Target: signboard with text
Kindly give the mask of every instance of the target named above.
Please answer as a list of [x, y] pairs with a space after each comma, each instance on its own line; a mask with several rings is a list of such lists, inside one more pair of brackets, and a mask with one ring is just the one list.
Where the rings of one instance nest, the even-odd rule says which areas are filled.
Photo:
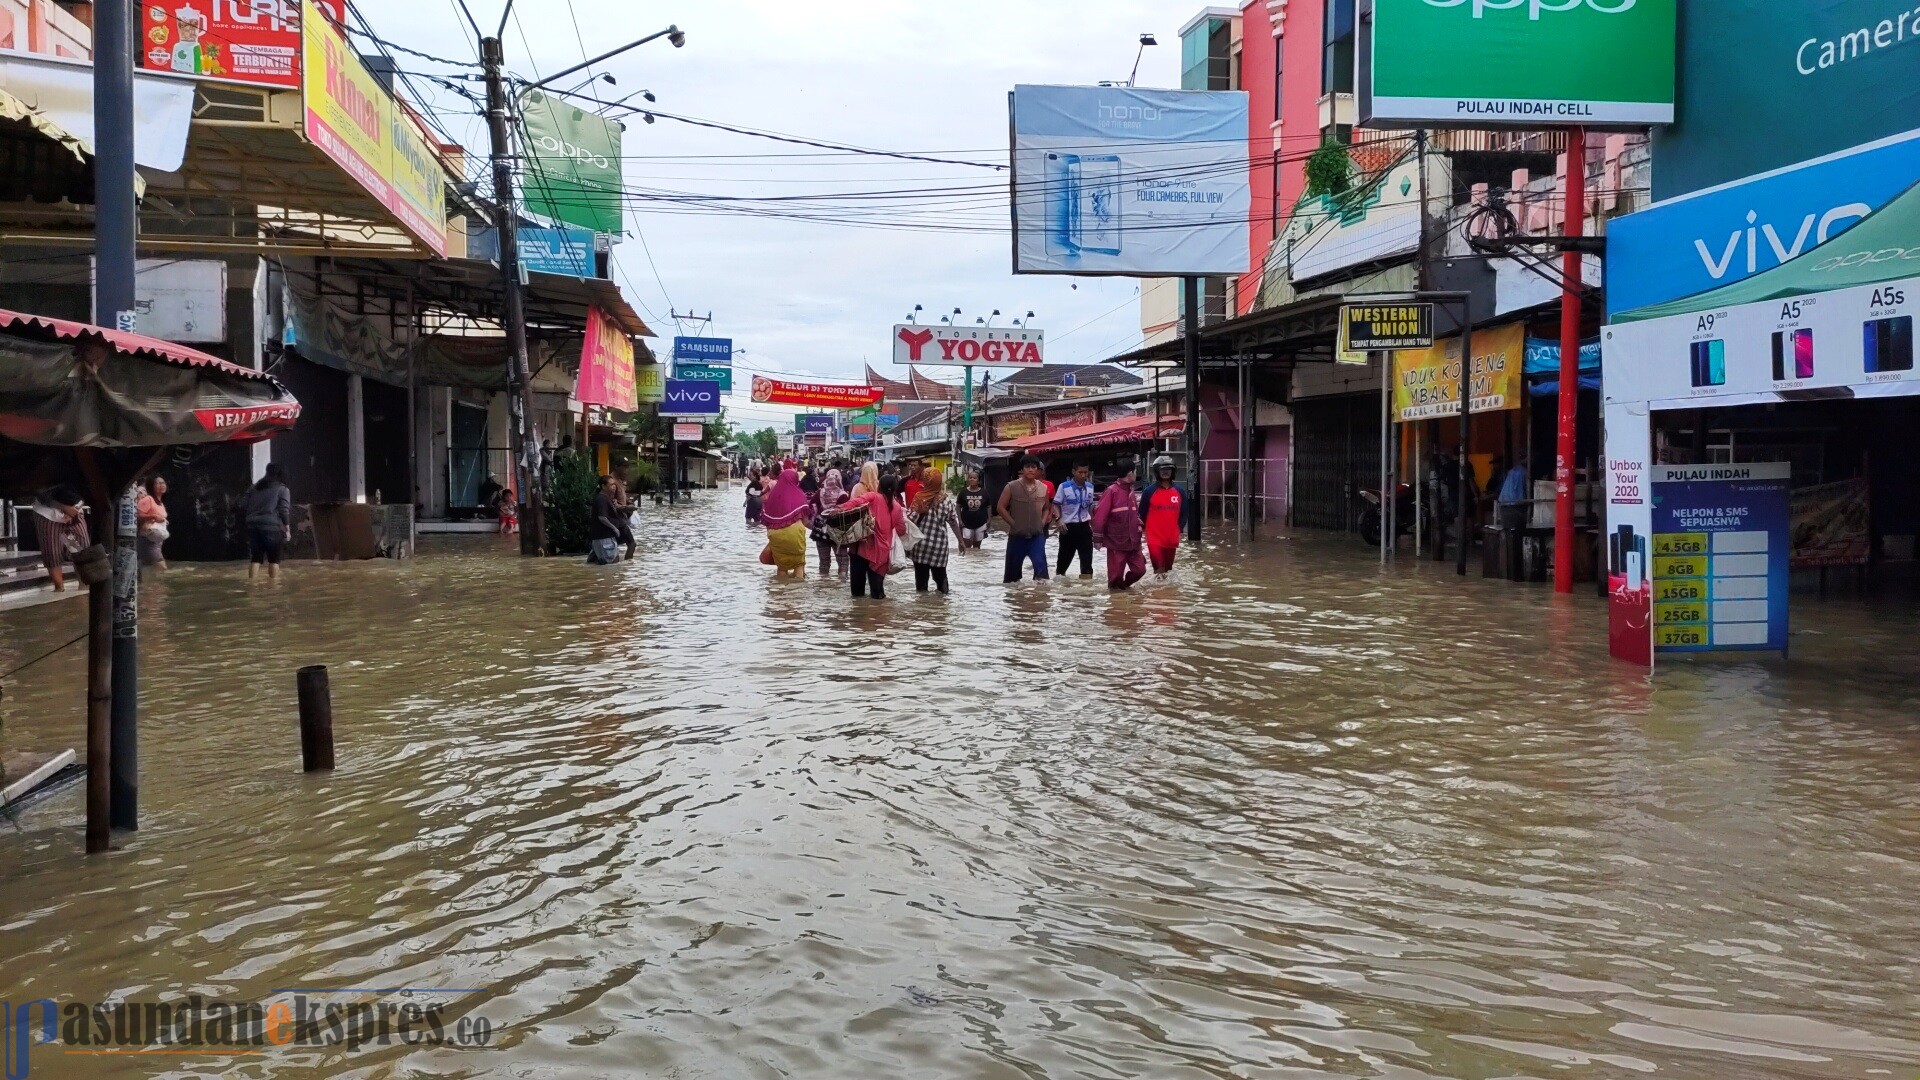
[[1451, 127], [1640, 127], [1670, 123], [1674, 118], [1679, 0], [1374, 0], [1368, 63], [1358, 65], [1361, 123], [1385, 127], [1436, 125]]
[[703, 438], [704, 430], [704, 425], [697, 422], [675, 422], [673, 426], [673, 440], [677, 442], [698, 442]]
[[1651, 564], [1653, 635], [1656, 652], [1787, 650], [1790, 564], [1790, 464], [1780, 463], [1654, 467], [1651, 471], [1652, 523]]
[[601, 405], [624, 412], [635, 412], [638, 401], [632, 340], [597, 306], [589, 306], [585, 340], [582, 349], [581, 366], [577, 382], [576, 396], [583, 403]]
[[685, 361], [720, 366], [731, 366], [733, 350], [732, 339], [722, 338], [676, 336], [673, 340], [672, 358], [676, 361]]
[[1010, 93], [1014, 222], [1013, 255], [1014, 273], [1166, 275], [1239, 274], [1248, 271], [1251, 192], [1247, 161], [1249, 96], [1243, 91], [1166, 90], [1116, 86], [1019, 85]]
[[938, 325], [895, 324], [892, 345], [894, 363], [951, 366], [1038, 366], [1043, 364], [1044, 331], [1039, 329], [1013, 328], [962, 327]]
[[[149, 0], [139, 5], [142, 15], [142, 34], [137, 53], [139, 65], [145, 69], [289, 88], [300, 87], [302, 42], [299, 5], [288, 0], [201, 0], [194, 2]], [[321, 6], [327, 18], [337, 23], [340, 13], [331, 0], [322, 0]]]
[[865, 385], [790, 381], [754, 376], [752, 382], [752, 400], [756, 403], [784, 404], [815, 408], [850, 409], [871, 406], [885, 396], [882, 389]]
[[682, 361], [674, 364], [674, 377], [681, 380], [711, 382], [717, 384], [723, 393], [730, 393], [732, 389], [732, 377], [733, 371], [731, 367]]
[[660, 409], [662, 415], [702, 418], [707, 417], [717, 417], [721, 411], [721, 393], [716, 384], [709, 382], [692, 382], [674, 379], [668, 379], [665, 384], [664, 394]]
[[638, 402], [657, 404], [664, 400], [666, 370], [664, 366], [656, 363], [636, 365], [636, 394]]
[[1431, 303], [1403, 303], [1399, 304], [1354, 304], [1341, 307], [1341, 333], [1345, 348], [1352, 351], [1379, 351], [1405, 349], [1429, 349], [1433, 346], [1435, 305]]
[[[1393, 352], [1392, 381], [1394, 416], [1402, 422], [1459, 416], [1461, 339], [1455, 336], [1425, 349]], [[1472, 410], [1475, 414], [1521, 408], [1527, 330], [1522, 322], [1472, 334]]]
[[350, 175], [435, 255], [446, 256], [444, 173], [437, 156], [416, 123], [375, 78], [337, 28], [319, 13], [313, 0], [304, 0], [301, 19], [302, 59], [301, 86], [304, 109], [304, 133], [309, 141]]

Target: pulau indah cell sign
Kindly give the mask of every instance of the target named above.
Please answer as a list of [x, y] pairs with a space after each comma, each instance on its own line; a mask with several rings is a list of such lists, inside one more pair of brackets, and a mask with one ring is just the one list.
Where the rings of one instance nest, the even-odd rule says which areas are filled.
[[895, 363], [946, 366], [1040, 366], [1043, 362], [1044, 331], [1039, 329], [974, 327], [970, 328], [939, 325], [895, 324], [893, 335], [893, 356]]

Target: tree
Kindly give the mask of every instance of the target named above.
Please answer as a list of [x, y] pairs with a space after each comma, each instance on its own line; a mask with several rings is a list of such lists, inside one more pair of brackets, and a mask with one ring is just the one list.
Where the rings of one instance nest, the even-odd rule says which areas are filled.
[[[777, 431], [771, 427], [764, 427], [750, 436], [752, 449], [762, 456], [773, 456], [781, 451], [780, 437]], [[743, 442], [743, 447], [750, 444]]]
[[586, 459], [578, 454], [569, 453], [557, 456], [551, 469], [546, 489], [546, 522], [549, 553], [555, 555], [579, 555], [589, 551], [589, 527], [592, 503], [598, 489], [598, 477]]
[[1337, 198], [1347, 193], [1352, 185], [1354, 165], [1347, 147], [1329, 136], [1305, 163], [1306, 184], [1305, 197], [1326, 196]]

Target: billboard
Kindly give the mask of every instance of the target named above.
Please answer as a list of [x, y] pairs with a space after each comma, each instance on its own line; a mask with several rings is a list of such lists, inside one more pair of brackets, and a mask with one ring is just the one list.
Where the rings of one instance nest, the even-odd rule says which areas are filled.
[[673, 440], [677, 442], [698, 442], [704, 437], [704, 424], [697, 422], [677, 422], [672, 425]]
[[[1414, 253], [1419, 249], [1421, 223], [1420, 166], [1417, 157], [1411, 156], [1385, 171], [1370, 187], [1337, 195], [1302, 196], [1283, 231], [1281, 247], [1291, 282], [1300, 283], [1350, 268]], [[1451, 191], [1452, 173], [1449, 158], [1437, 154], [1426, 157], [1428, 196]]]
[[[1403, 422], [1458, 416], [1460, 412], [1459, 396], [1461, 339], [1457, 335], [1422, 350], [1402, 350], [1393, 352], [1392, 383], [1394, 416]], [[1473, 363], [1473, 414], [1520, 409], [1526, 349], [1526, 324], [1514, 323], [1499, 328], [1477, 331], [1472, 335]]]
[[1656, 466], [1651, 470], [1651, 618], [1656, 652], [1785, 651], [1788, 645], [1790, 464], [1778, 463]]
[[816, 434], [821, 435], [830, 434], [834, 428], [834, 416], [829, 413], [808, 413], [797, 414], [795, 418], [796, 430], [808, 434]]
[[664, 401], [666, 368], [658, 363], [642, 363], [636, 367], [636, 396], [639, 403], [659, 404]]
[[304, 0], [302, 11], [302, 89], [305, 137], [351, 176], [438, 257], [446, 255], [444, 174], [437, 157], [416, 123], [373, 76], [340, 32], [318, 12], [313, 0]]
[[1014, 273], [1155, 276], [1242, 274], [1249, 270], [1250, 189], [1247, 94], [1237, 91], [1176, 91], [1118, 87], [1020, 85], [1010, 93], [1013, 175]]
[[716, 384], [709, 382], [689, 382], [670, 378], [666, 381], [660, 411], [663, 416], [716, 417], [721, 413], [721, 394]]
[[617, 234], [622, 232], [623, 179], [620, 126], [614, 121], [537, 90], [524, 91], [519, 97], [528, 172], [522, 193], [527, 210], [598, 233]]
[[677, 336], [673, 340], [672, 357], [677, 361], [687, 361], [720, 366], [731, 366], [733, 350], [732, 339], [720, 338]]
[[1683, 16], [1679, 107], [1676, 125], [1654, 133], [1653, 195], [1661, 201], [1870, 143], [1915, 128], [1920, 111], [1920, 28], [1915, 25], [1914, 4], [1889, 0], [1821, 0], [1817, 3], [1774, 0], [1687, 0]]
[[892, 337], [894, 363], [945, 366], [1038, 366], [1043, 364], [1044, 330], [1015, 328], [962, 327], [941, 325], [895, 324]]
[[692, 381], [703, 381], [716, 383], [723, 393], [731, 393], [733, 371], [731, 367], [683, 361], [677, 361], [674, 365], [674, 377], [681, 380]]
[[[289, 0], [150, 0], [140, 5], [143, 21], [138, 63], [146, 69], [290, 88], [300, 87], [302, 42], [299, 4]], [[320, 5], [327, 18], [337, 23], [340, 13], [331, 0], [323, 0]]]
[[1362, 123], [1380, 126], [1519, 127], [1534, 128], [1561, 126], [1636, 127], [1669, 123], [1674, 119], [1678, 0], [1374, 0], [1368, 61], [1357, 71]]
[[872, 406], [884, 396], [884, 390], [864, 385], [789, 381], [754, 376], [752, 382], [752, 401], [759, 403], [787, 404], [813, 408], [856, 409]]
[[1910, 187], [1920, 176], [1920, 131], [1913, 131], [1860, 148], [1753, 178], [1743, 183], [1687, 194], [1607, 223], [1606, 298], [1609, 315], [1694, 295], [1767, 271], [1842, 233]]

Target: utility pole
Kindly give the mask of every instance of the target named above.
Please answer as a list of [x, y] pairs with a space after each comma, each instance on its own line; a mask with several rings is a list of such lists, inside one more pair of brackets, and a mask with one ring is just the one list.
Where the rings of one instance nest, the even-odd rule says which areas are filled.
[[[1570, 242], [1563, 255], [1563, 278], [1555, 480], [1554, 580], [1556, 593], [1565, 594], [1573, 592], [1575, 537], [1575, 458], [1577, 454], [1577, 407], [1579, 392], [1579, 355], [1582, 312], [1583, 254]], [[1574, 126], [1569, 133], [1566, 174], [1566, 233], [1570, 239], [1584, 235], [1586, 161], [1585, 156], [1586, 128]]]
[[[1201, 321], [1200, 298], [1200, 278], [1193, 276], [1183, 278], [1184, 299], [1187, 319], [1184, 347], [1186, 375], [1186, 439], [1189, 456], [1189, 490], [1187, 494], [1190, 503], [1199, 499], [1200, 461], [1200, 327]], [[1187, 506], [1189, 540], [1197, 546], [1201, 542], [1204, 504]]]
[[[137, 225], [134, 149], [133, 71], [136, 44], [134, 0], [104, 0], [94, 6], [94, 70], [96, 226], [94, 307], [96, 321], [123, 332], [137, 331], [135, 293]], [[137, 828], [137, 722], [138, 718], [137, 613], [138, 572], [133, 495], [130, 485], [113, 493], [119, 501], [110, 520], [115, 523], [112, 574], [113, 609], [110, 738], [112, 827], [128, 830]], [[110, 491], [130, 478], [115, 472], [108, 482]]]
[[525, 505], [521, 535], [521, 554], [535, 556], [546, 553], [543, 480], [540, 447], [534, 423], [534, 403], [530, 382], [523, 287], [517, 253], [516, 218], [502, 43], [498, 36], [483, 38], [480, 49], [487, 90], [487, 112], [496, 203], [494, 211], [505, 298], [504, 321], [509, 352], [511, 439], [519, 481], [519, 494]]

